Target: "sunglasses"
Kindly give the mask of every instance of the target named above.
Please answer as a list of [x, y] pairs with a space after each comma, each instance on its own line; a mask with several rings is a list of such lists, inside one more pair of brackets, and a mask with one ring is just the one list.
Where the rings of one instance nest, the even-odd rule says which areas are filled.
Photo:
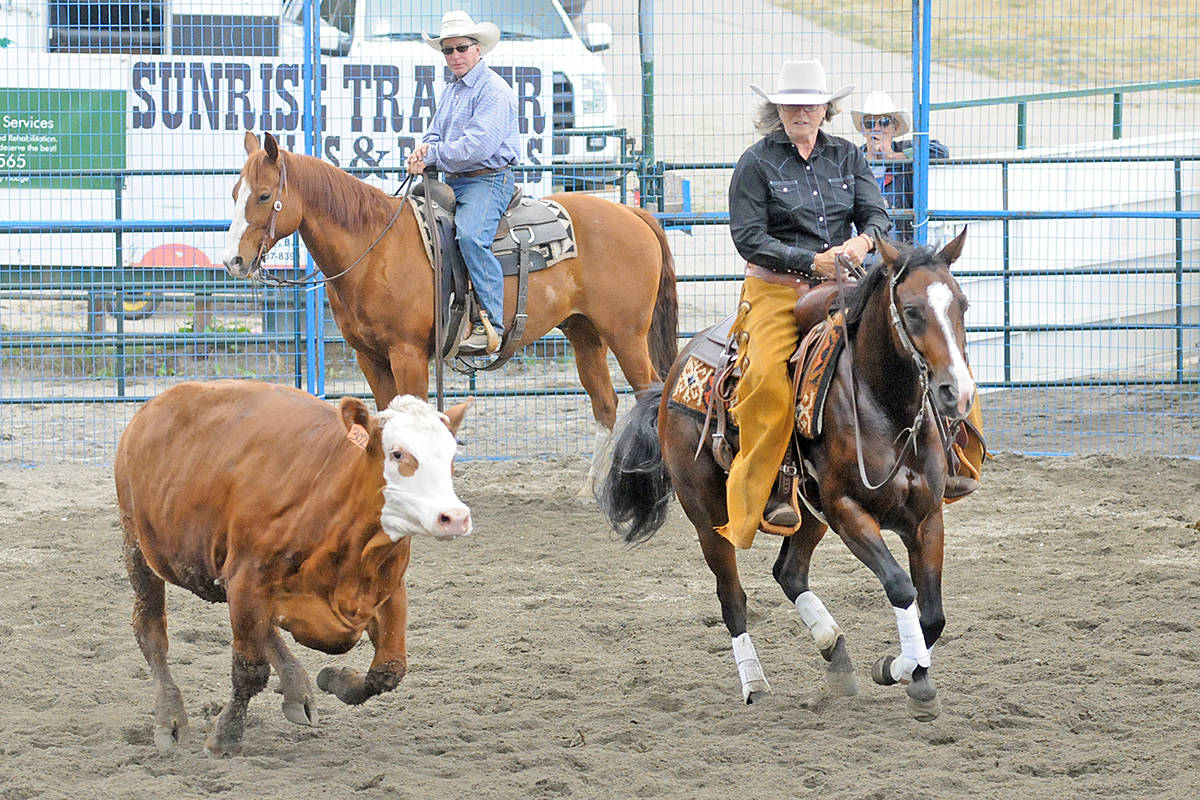
[[872, 118], [862, 117], [862, 126], [864, 130], [879, 129], [885, 128], [893, 124], [893, 118], [889, 116], [881, 116]]
[[448, 56], [456, 51], [459, 53], [464, 53], [477, 43], [472, 42], [468, 44], [463, 44], [452, 47], [442, 47], [441, 51], [443, 55]]

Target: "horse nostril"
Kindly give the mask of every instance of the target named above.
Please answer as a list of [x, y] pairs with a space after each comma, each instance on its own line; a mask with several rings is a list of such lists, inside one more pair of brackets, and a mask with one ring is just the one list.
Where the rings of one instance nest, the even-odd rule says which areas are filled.
[[956, 405], [958, 400], [959, 394], [957, 387], [952, 384], [942, 384], [938, 389], [939, 401], [946, 407], [951, 407]]
[[240, 266], [243, 262], [243, 258], [239, 255], [234, 257], [231, 262], [231, 266]]

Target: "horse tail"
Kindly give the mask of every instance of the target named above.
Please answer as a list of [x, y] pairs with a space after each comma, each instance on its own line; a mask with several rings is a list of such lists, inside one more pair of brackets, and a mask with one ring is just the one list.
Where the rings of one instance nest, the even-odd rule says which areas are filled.
[[655, 306], [653, 311], [648, 343], [652, 363], [661, 379], [665, 378], [674, 362], [678, 352], [678, 307], [674, 258], [664, 230], [652, 213], [633, 206], [632, 210], [651, 228], [658, 240], [662, 255], [662, 267]]
[[618, 425], [613, 437], [610, 467], [594, 492], [602, 513], [627, 544], [647, 540], [664, 524], [673, 490], [663, 459], [657, 428], [660, 404], [663, 388], [660, 383], [638, 393], [636, 405]]

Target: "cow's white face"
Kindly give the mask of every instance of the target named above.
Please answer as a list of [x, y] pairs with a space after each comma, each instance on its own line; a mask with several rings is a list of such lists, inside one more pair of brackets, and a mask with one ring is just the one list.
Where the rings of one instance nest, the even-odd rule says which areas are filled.
[[471, 534], [472, 524], [469, 508], [456, 496], [452, 481], [452, 464], [457, 445], [454, 434], [448, 426], [447, 419], [426, 402], [411, 396], [402, 396], [394, 399], [377, 417], [382, 429], [382, 443], [384, 458], [385, 499], [382, 515], [382, 525], [385, 533], [394, 541], [413, 535], [428, 535], [445, 540]]

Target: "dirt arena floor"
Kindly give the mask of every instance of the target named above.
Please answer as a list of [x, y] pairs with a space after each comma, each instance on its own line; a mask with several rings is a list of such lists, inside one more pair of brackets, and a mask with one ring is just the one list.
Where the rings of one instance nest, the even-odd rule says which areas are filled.
[[[764, 536], [740, 560], [751, 606], [751, 632], [774, 692], [767, 704], [745, 707], [710, 575], [679, 507], [655, 539], [633, 550], [613, 541], [594, 504], [574, 498], [587, 464], [579, 461], [467, 462], [459, 469], [458, 488], [477, 518], [477, 533], [460, 543], [419, 542], [410, 571], [410, 672], [397, 691], [352, 708], [321, 694], [318, 727], [297, 727], [283, 719], [273, 683], [251, 703], [243, 757], [217, 760], [201, 744], [229, 691], [230, 637], [226, 609], [169, 589], [170, 660], [193, 725], [190, 740], [173, 752], [158, 752], [151, 741], [153, 689], [130, 628], [131, 593], [122, 564], [110, 471], [95, 466], [0, 467], [0, 698], [0, 800], [179, 798], [832, 798], [1195, 798], [1200, 784], [1200, 463], [1165, 459], [1092, 457], [1037, 459], [1003, 455], [987, 466], [985, 489], [948, 510], [945, 592], [948, 624], [932, 667], [945, 705], [939, 720], [921, 724], [907, 717], [902, 688], [873, 686], [868, 673], [874, 658], [897, 648], [894, 620], [877, 580], [831, 535], [816, 553], [812, 584], [847, 633], [862, 692], [854, 698], [832, 697], [823, 686], [823, 665], [799, 619], [769, 576], [778, 542]], [[311, 675], [330, 662], [365, 669], [372, 653], [366, 641], [343, 657], [294, 648]]]

